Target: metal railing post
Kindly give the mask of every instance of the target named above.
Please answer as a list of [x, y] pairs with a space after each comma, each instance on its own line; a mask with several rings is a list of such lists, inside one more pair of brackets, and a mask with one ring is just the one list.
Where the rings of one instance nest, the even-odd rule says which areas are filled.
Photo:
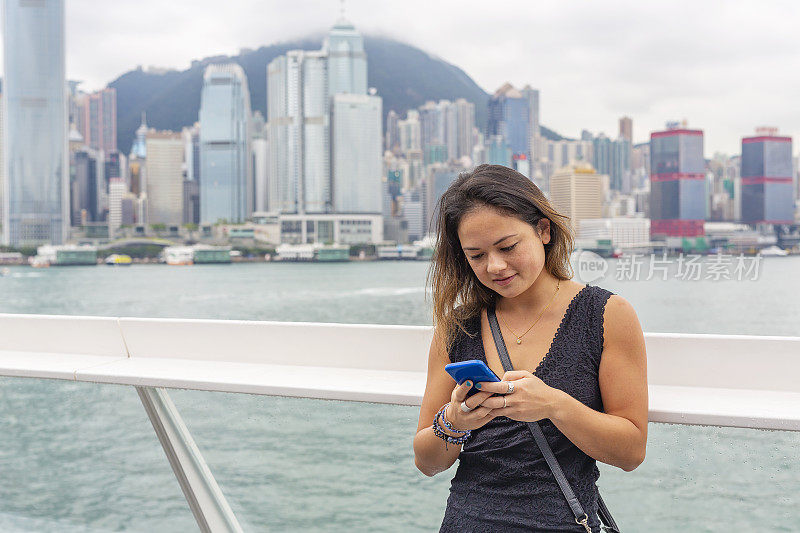
[[166, 390], [161, 388], [136, 386], [135, 387], [193, 514], [201, 531], [212, 533], [237, 533], [243, 531], [181, 417]]

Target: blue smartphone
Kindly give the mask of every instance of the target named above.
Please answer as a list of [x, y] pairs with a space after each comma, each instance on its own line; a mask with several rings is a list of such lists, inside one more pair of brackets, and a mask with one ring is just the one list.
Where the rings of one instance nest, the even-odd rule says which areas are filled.
[[502, 380], [481, 360], [470, 360], [459, 362], [446, 364], [445, 369], [459, 385], [468, 380], [472, 381], [473, 387], [467, 392], [468, 397], [480, 391], [473, 386], [477, 382], [498, 382]]

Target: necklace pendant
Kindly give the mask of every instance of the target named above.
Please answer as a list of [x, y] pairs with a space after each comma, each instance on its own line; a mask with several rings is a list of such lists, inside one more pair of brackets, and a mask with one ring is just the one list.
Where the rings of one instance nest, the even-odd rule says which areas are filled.
[[516, 342], [517, 342], [518, 345], [521, 344], [522, 340], [518, 338]]

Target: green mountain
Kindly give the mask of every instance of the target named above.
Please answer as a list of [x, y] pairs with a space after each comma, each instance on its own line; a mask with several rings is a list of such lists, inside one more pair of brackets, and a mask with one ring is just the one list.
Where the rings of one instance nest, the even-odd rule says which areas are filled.
[[[292, 49], [316, 50], [321, 47], [322, 34], [295, 41], [279, 43], [244, 52], [236, 56], [215, 56], [192, 62], [191, 68], [181, 71], [152, 72], [139, 69], [127, 72], [109, 84], [117, 90], [118, 128], [118, 144], [123, 153], [129, 153], [136, 130], [140, 124], [142, 112], [146, 112], [148, 125], [159, 129], [176, 131], [197, 121], [205, 66], [212, 63], [235, 62], [242, 66], [247, 76], [253, 110], [259, 110], [266, 118], [266, 67], [270, 61]], [[461, 69], [412, 46], [385, 37], [365, 36], [364, 40], [368, 61], [368, 85], [376, 88], [382, 99], [385, 114], [392, 110], [403, 116], [408, 109], [419, 107], [429, 100], [464, 98], [476, 104], [476, 121], [479, 128], [485, 127], [488, 94]], [[551, 140], [564, 138], [549, 129], [542, 127], [542, 134]]]

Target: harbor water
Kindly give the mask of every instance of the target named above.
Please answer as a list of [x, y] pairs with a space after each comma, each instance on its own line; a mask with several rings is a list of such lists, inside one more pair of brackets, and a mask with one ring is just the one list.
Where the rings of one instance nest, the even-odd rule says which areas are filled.
[[[416, 407], [177, 390], [169, 392], [245, 531], [437, 531], [455, 468], [429, 479], [414, 468], [412, 445], [418, 414]], [[75, 532], [141, 531], [146, 533], [194, 531], [198, 528], [133, 387], [0, 377], [0, 531]], [[431, 320], [425, 289], [428, 262], [388, 262], [321, 263], [262, 263], [173, 267], [164, 265], [102, 266], [37, 269], [13, 266], [0, 280], [0, 312], [15, 313], [429, 325]], [[758, 531], [797, 531], [796, 512], [800, 507], [800, 433], [725, 428], [650, 424], [646, 462], [630, 474], [601, 464], [600, 490], [623, 531], [675, 532]], [[800, 256], [763, 258], [754, 280], [648, 278], [646, 267], [638, 279], [620, 279], [618, 260], [609, 260], [607, 276], [590, 281], [630, 300], [646, 332], [800, 335]], [[758, 372], [759, 354], [753, 353], [752, 372]], [[272, 349], [266, 345], [251, 347], [258, 352]], [[374, 358], [381, 357], [381, 346], [375, 346]]]

